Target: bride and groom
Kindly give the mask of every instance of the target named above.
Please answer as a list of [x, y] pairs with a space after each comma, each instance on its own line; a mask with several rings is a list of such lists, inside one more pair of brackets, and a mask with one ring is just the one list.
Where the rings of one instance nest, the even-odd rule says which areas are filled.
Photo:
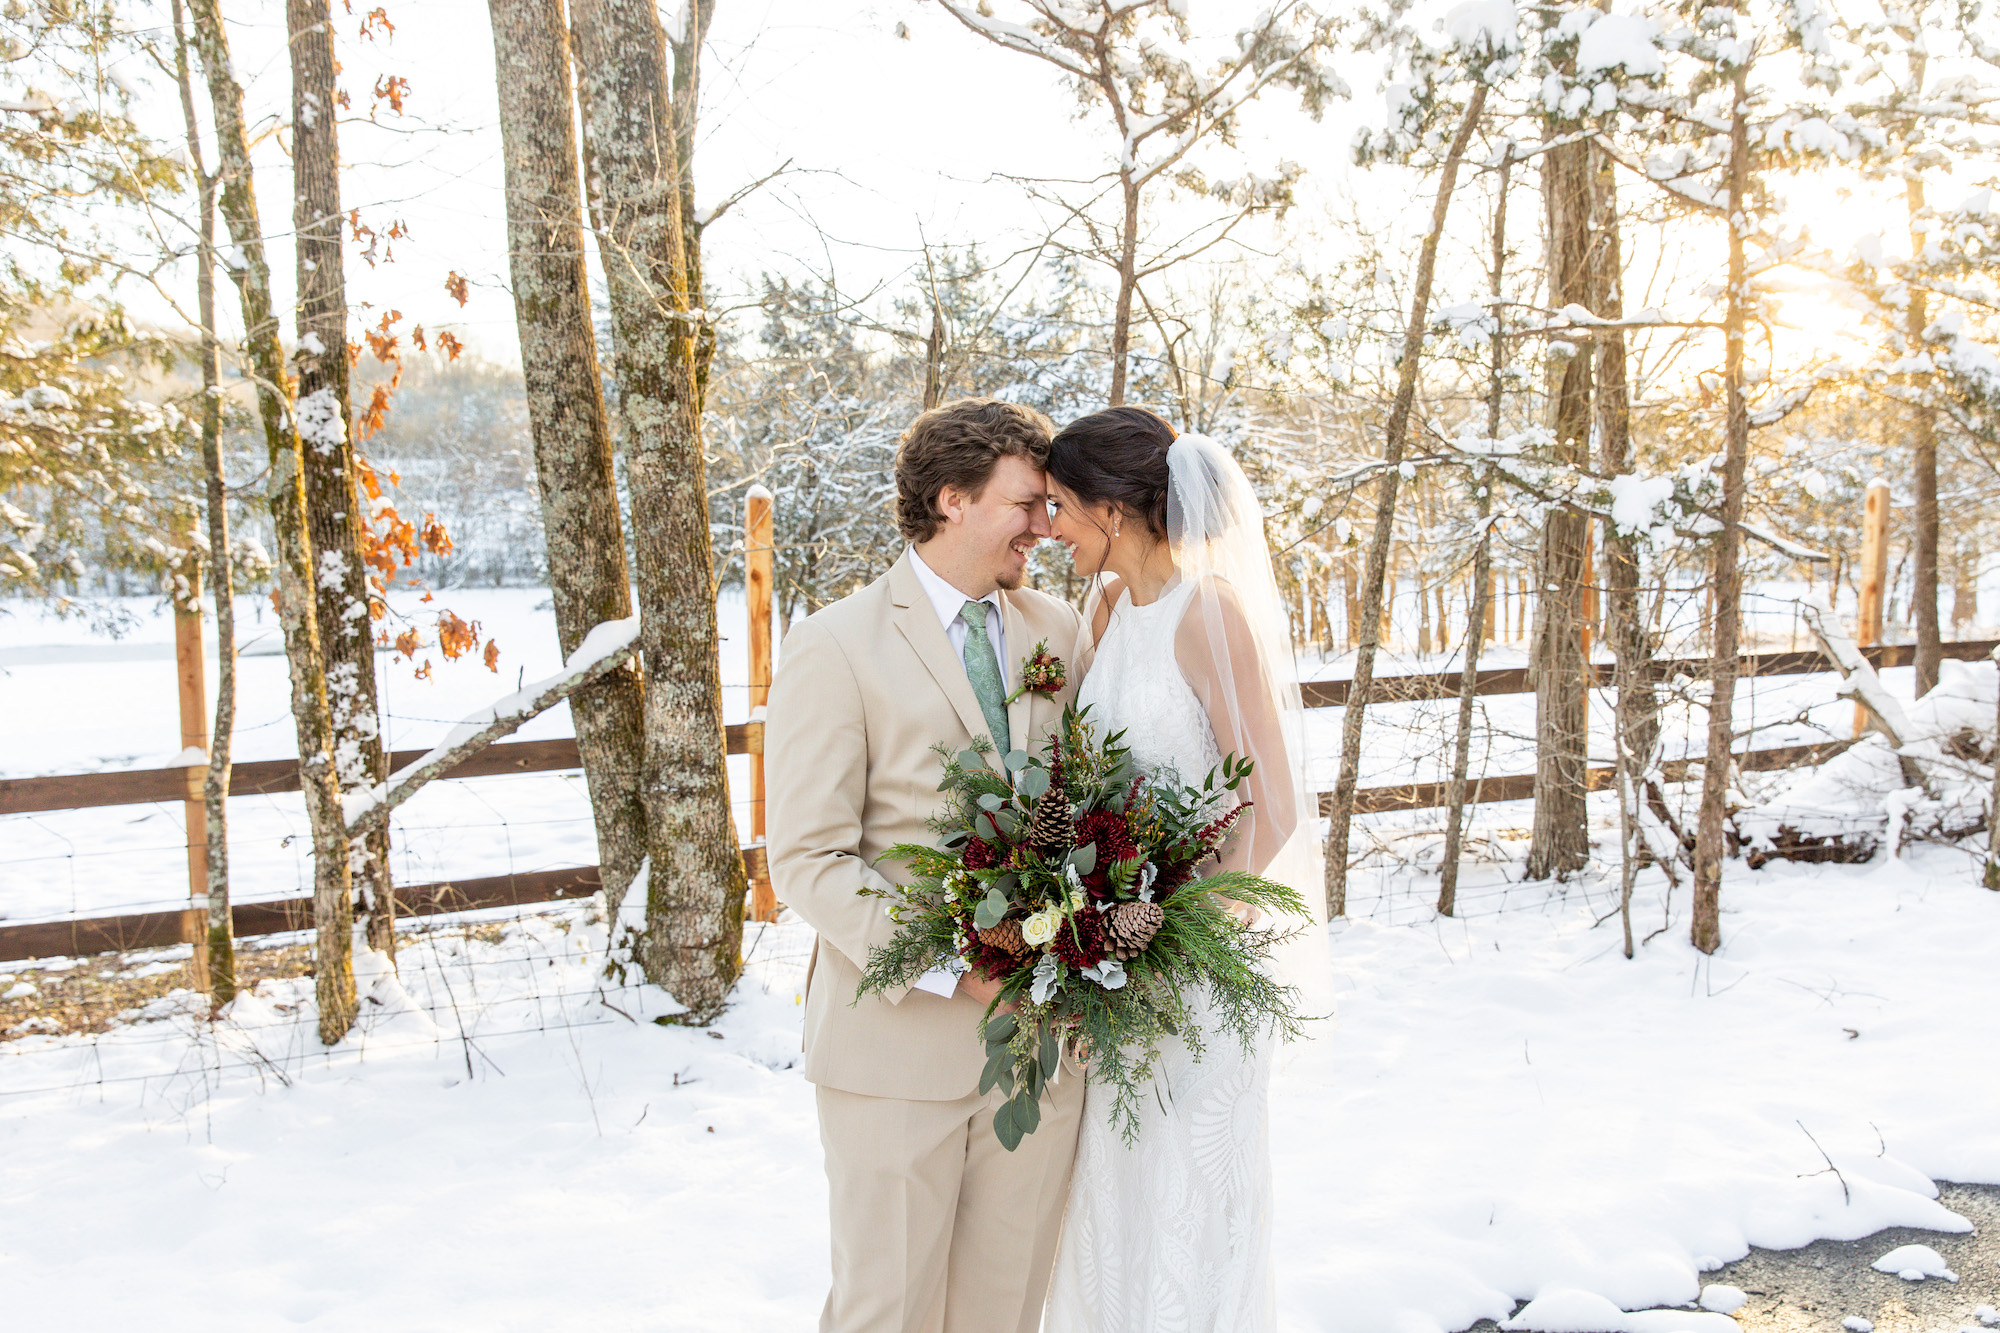
[[[1266, 1102], [1270, 1052], [1228, 1040], [1167, 1044], [1130, 1146], [1113, 1126], [1108, 1096], [1093, 1097], [1086, 1070], [1069, 1060], [1045, 1096], [1039, 1128], [1008, 1153], [989, 1127], [1003, 1092], [977, 1092], [986, 1053], [977, 1026], [997, 984], [975, 972], [934, 971], [906, 991], [859, 996], [863, 967], [895, 930], [876, 892], [891, 889], [876, 859], [894, 843], [924, 842], [940, 801], [935, 747], [989, 736], [1000, 752], [1037, 746], [1071, 700], [1088, 706], [1101, 734], [1122, 730], [1140, 768], [1200, 778], [1229, 752], [1254, 759], [1247, 812], [1222, 850], [1224, 863], [1310, 890], [1319, 884], [1318, 843], [1301, 773], [1301, 716], [1287, 620], [1276, 591], [1258, 503], [1239, 467], [1218, 445], [1135, 407], [1093, 412], [1054, 434], [1041, 414], [1013, 403], [965, 399], [922, 414], [903, 437], [896, 459], [897, 523], [910, 545], [885, 576], [790, 629], [767, 708], [768, 853], [776, 894], [817, 931], [805, 993], [805, 1075], [815, 1088], [830, 1191], [833, 1281], [821, 1329], [921, 1333], [1124, 1333], [1128, 1330], [1267, 1330], [1274, 1324]], [[1023, 586], [1029, 551], [1047, 539], [1063, 541], [1092, 587], [1084, 612]], [[1023, 661], [1042, 644], [1067, 666], [1062, 689], [1020, 689]], [[1321, 931], [1285, 961], [1305, 981]]]

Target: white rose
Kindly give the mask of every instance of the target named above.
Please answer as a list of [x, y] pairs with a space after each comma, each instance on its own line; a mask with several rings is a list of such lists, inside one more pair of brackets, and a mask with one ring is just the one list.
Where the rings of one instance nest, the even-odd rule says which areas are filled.
[[1051, 909], [1044, 909], [1031, 915], [1022, 923], [1021, 930], [1023, 940], [1031, 946], [1039, 947], [1048, 943], [1054, 936], [1058, 927], [1058, 915]]

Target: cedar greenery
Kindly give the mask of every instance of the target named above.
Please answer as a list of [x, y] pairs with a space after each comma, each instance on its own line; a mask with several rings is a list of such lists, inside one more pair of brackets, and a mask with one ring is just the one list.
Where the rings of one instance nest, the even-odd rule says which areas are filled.
[[[1091, 1060], [1091, 1078], [1115, 1090], [1114, 1118], [1128, 1144], [1137, 1139], [1139, 1096], [1156, 1069], [1163, 1039], [1179, 1035], [1199, 1060], [1209, 1039], [1235, 1039], [1248, 1051], [1267, 1032], [1291, 1039], [1301, 1030], [1295, 992], [1271, 977], [1270, 950], [1289, 935], [1243, 925], [1217, 902], [1224, 896], [1271, 913], [1310, 917], [1296, 890], [1242, 871], [1195, 877], [1247, 806], [1229, 800], [1253, 766], [1230, 755], [1196, 787], [1172, 773], [1138, 774], [1119, 732], [1097, 741], [1086, 710], [1071, 706], [1040, 759], [1016, 749], [994, 766], [988, 739], [956, 753], [940, 745], [946, 806], [930, 823], [939, 845], [897, 844], [878, 859], [907, 862], [911, 878], [888, 901], [898, 928], [889, 944], [871, 953], [860, 992], [877, 993], [908, 987], [928, 971], [957, 960], [1002, 982], [980, 1022], [988, 1056], [979, 1091], [998, 1087], [1010, 1095], [995, 1114], [994, 1132], [1010, 1151], [1040, 1123], [1040, 1098], [1066, 1046]], [[1142, 901], [1161, 908], [1157, 931], [1137, 949], [1107, 929], [1107, 912]], [[1196, 1021], [1193, 1000], [1204, 990], [1211, 999], [1211, 1032]]]

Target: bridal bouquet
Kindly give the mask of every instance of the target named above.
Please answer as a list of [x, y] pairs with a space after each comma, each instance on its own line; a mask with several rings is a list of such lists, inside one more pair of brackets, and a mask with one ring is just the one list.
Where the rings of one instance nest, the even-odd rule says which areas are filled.
[[[1040, 1098], [1067, 1044], [1089, 1055], [1092, 1079], [1115, 1090], [1114, 1116], [1129, 1144], [1137, 1134], [1139, 1096], [1153, 1072], [1164, 1036], [1178, 1034], [1199, 1060], [1205, 1035], [1235, 1037], [1247, 1050], [1266, 1031], [1297, 1035], [1296, 994], [1273, 979], [1266, 961], [1281, 935], [1244, 926], [1217, 902], [1217, 896], [1310, 919], [1295, 890], [1247, 873], [1196, 875], [1246, 808], [1227, 801], [1253, 766], [1229, 756], [1196, 787], [1167, 776], [1138, 775], [1118, 732], [1098, 741], [1085, 711], [1071, 706], [1039, 759], [1016, 749], [994, 767], [990, 741], [955, 754], [940, 745], [948, 803], [930, 825], [941, 836], [938, 847], [899, 843], [880, 858], [908, 862], [913, 876], [887, 903], [898, 930], [889, 945], [871, 952], [862, 993], [893, 990], [956, 958], [1002, 983], [980, 1024], [988, 1055], [979, 1091], [999, 1087], [1010, 1095], [994, 1115], [994, 1132], [1010, 1152], [1040, 1123]], [[1193, 1017], [1192, 1000], [1205, 987], [1217, 1032], [1205, 1034]]]

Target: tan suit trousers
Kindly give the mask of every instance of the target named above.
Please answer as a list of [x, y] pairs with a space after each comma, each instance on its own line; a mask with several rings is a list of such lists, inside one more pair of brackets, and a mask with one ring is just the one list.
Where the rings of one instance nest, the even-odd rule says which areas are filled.
[[1068, 1069], [1043, 1098], [1040, 1127], [1009, 1154], [992, 1131], [992, 1114], [1004, 1099], [998, 1091], [950, 1100], [913, 1100], [865, 1096], [818, 1085], [816, 1093], [830, 1189], [833, 1283], [819, 1326], [824, 1333], [1037, 1333], [1068, 1193], [1084, 1091], [1082, 1076]]

